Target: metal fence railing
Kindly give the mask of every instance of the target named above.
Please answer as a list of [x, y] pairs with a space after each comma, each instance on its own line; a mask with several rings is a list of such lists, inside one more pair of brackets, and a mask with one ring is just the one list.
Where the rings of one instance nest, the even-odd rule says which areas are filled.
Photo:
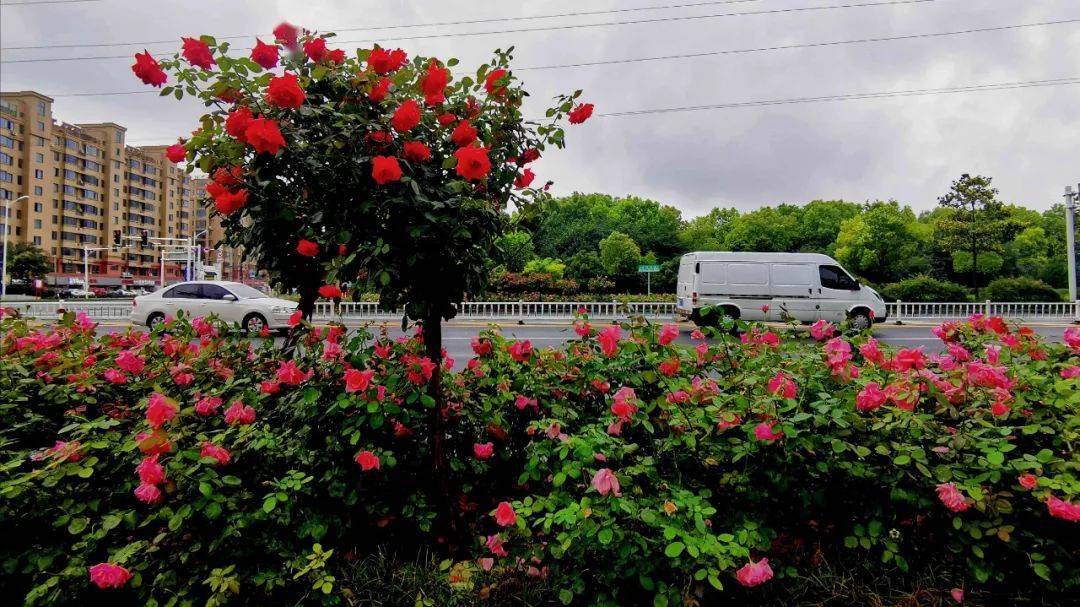
[[[502, 321], [535, 320], [566, 321], [582, 310], [595, 320], [613, 320], [639, 315], [656, 321], [675, 317], [675, 302], [619, 302], [615, 301], [547, 302], [507, 301], [496, 302], [472, 301], [459, 304], [457, 319]], [[1042, 322], [1080, 322], [1080, 302], [939, 302], [929, 303], [896, 301], [886, 304], [889, 322], [935, 322], [966, 319], [975, 314], [1004, 317], [1011, 320]], [[3, 306], [13, 308], [26, 318], [53, 319], [66, 311], [83, 312], [95, 320], [127, 320], [132, 310], [132, 300], [128, 299], [89, 300], [7, 301]], [[342, 302], [336, 305], [330, 302], [317, 302], [314, 315], [317, 320], [393, 320], [402, 318], [402, 310], [382, 310], [377, 302]]]

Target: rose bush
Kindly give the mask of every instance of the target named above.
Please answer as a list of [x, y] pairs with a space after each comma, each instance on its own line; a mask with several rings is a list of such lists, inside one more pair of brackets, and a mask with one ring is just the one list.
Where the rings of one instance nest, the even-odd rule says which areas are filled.
[[1080, 332], [1069, 333], [1065, 344], [1043, 344], [1029, 331], [981, 317], [937, 328], [945, 353], [886, 348], [864, 335], [808, 341], [752, 325], [738, 338], [717, 331], [712, 342], [695, 333], [691, 348], [674, 341], [678, 331], [639, 324], [594, 326], [583, 316], [573, 326], [580, 338], [564, 351], [541, 350], [489, 330], [473, 342], [474, 359], [446, 378], [446, 484], [428, 483], [432, 402], [425, 388], [435, 370], [418, 335], [397, 339], [334, 327], [306, 329], [290, 355], [265, 342], [236, 338], [215, 320], [177, 318], [152, 331], [95, 336], [89, 319], [68, 317], [56, 328], [34, 328], [13, 317], [0, 320], [0, 558], [6, 588], [33, 604], [76, 604], [127, 597], [145, 604], [351, 603], [350, 570], [386, 546], [401, 553], [434, 550], [445, 556], [446, 584], [475, 600], [527, 584], [541, 584], [561, 602], [597, 605], [711, 603], [727, 599], [759, 603], [828, 560], [852, 553], [878, 576], [934, 563], [954, 587], [977, 593], [1015, 592], [1046, 602], [1080, 584], [1077, 562], [1077, 462]]

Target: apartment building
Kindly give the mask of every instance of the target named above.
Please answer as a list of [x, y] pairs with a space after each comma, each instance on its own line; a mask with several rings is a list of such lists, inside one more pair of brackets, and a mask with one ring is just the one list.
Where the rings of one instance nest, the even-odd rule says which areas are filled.
[[[28, 242], [40, 247], [54, 264], [47, 281], [54, 285], [82, 284], [86, 259], [89, 263], [90, 286], [154, 286], [163, 278], [168, 284], [185, 278], [186, 263], [163, 251], [160, 244], [203, 240], [211, 250], [220, 239], [220, 223], [210, 219], [202, 203], [204, 187], [166, 159], [164, 146], [126, 146], [126, 128], [115, 123], [69, 124], [54, 120], [52, 97], [31, 91], [0, 93], [0, 220], [9, 205], [8, 232], [9, 244]], [[239, 259], [237, 252], [218, 250], [220, 256]]]
[[[243, 249], [223, 246], [218, 246], [224, 239], [224, 231], [219, 216], [211, 217], [207, 207], [197, 204], [194, 213], [194, 222], [196, 234], [200, 234], [200, 244], [203, 248], [204, 259], [208, 259], [210, 264], [215, 266], [218, 279], [242, 282], [262, 287], [266, 284], [265, 274], [259, 271], [254, 264], [243, 259]], [[210, 179], [204, 178], [196, 178], [191, 181], [191, 187], [197, 192], [203, 192]]]

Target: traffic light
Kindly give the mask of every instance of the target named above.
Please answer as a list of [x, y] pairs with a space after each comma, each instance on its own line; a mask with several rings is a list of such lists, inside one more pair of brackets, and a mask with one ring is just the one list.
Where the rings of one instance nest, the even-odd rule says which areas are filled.
[[149, 234], [147, 230], [142, 230], [141, 233], [141, 245], [145, 247], [149, 244]]
[[113, 231], [113, 246], [121, 246], [121, 238], [122, 234], [121, 230], [117, 229]]

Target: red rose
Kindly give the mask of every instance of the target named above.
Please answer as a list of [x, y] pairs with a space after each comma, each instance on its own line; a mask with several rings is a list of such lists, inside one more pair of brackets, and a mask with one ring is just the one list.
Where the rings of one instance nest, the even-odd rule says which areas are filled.
[[477, 140], [477, 129], [471, 125], [468, 120], [461, 120], [451, 134], [452, 141], [459, 147], [465, 147]]
[[338, 256], [342, 256], [346, 255], [347, 251], [347, 248], [345, 244], [341, 244], [338, 248]]
[[289, 48], [296, 48], [299, 32], [298, 28], [286, 22], [283, 22], [273, 29], [273, 33], [275, 36], [275, 41], [280, 43]]
[[456, 171], [458, 175], [467, 180], [481, 180], [485, 178], [491, 169], [491, 163], [488, 157], [488, 150], [483, 147], [464, 147], [457, 150], [455, 154], [457, 161]]
[[303, 49], [306, 56], [312, 61], [317, 63], [322, 61], [327, 53], [326, 42], [324, 38], [314, 38], [303, 43]]
[[217, 182], [211, 182], [207, 184], [205, 190], [210, 196], [215, 199], [229, 190]]
[[208, 45], [200, 40], [192, 38], [182, 38], [183, 44], [183, 49], [182, 53], [185, 59], [191, 64], [208, 71], [216, 62]]
[[223, 192], [214, 199], [215, 207], [220, 214], [228, 216], [246, 205], [248, 197], [248, 190], [242, 189], [235, 192]]
[[389, 131], [376, 131], [368, 134], [367, 138], [370, 143], [377, 146], [385, 146], [391, 144], [394, 138], [393, 133]]
[[575, 108], [569, 112], [568, 116], [570, 124], [581, 124], [591, 117], [594, 107], [592, 103], [583, 103], [585, 104], [580, 104]]
[[226, 188], [230, 188], [241, 184], [243, 176], [243, 167], [237, 166], [233, 166], [229, 168], [221, 167], [215, 170], [212, 177], [217, 184]]
[[404, 157], [411, 162], [417, 163], [427, 161], [431, 156], [431, 151], [424, 143], [417, 141], [409, 141], [404, 144]]
[[414, 100], [410, 99], [402, 103], [395, 111], [391, 119], [391, 124], [396, 131], [400, 132], [406, 132], [420, 124], [421, 118], [421, 110], [418, 103]]
[[457, 116], [451, 113], [446, 113], [438, 115], [437, 119], [440, 125], [445, 127], [450, 125], [457, 121]]
[[368, 60], [368, 67], [373, 70], [376, 74], [384, 75], [400, 68], [407, 62], [407, 54], [402, 49], [397, 49], [390, 51], [377, 47], [371, 50]]
[[231, 136], [238, 139], [242, 139], [247, 128], [255, 117], [247, 107], [241, 106], [231, 112], [227, 117], [225, 123], [225, 130]]
[[439, 67], [436, 60], [433, 59], [429, 62], [425, 76], [420, 80], [420, 87], [425, 96], [425, 103], [429, 105], [435, 105], [445, 101], [445, 89], [449, 80], [449, 69]]
[[263, 153], [275, 154], [286, 145], [276, 121], [264, 118], [257, 118], [252, 121], [245, 131], [245, 141], [258, 152]]
[[517, 162], [518, 166], [523, 166], [536, 160], [540, 158], [541, 154], [539, 150], [535, 148], [531, 148], [522, 153]]
[[326, 57], [327, 62], [339, 64], [343, 63], [346, 59], [346, 54], [344, 50], [340, 49], [335, 49], [327, 52]]
[[362, 471], [369, 471], [375, 469], [380, 469], [380, 461], [379, 457], [369, 450], [363, 450], [355, 456], [355, 461], [361, 467]]
[[307, 97], [299, 84], [296, 74], [286, 73], [279, 77], [271, 77], [267, 91], [267, 99], [270, 104], [280, 108], [299, 108]]
[[182, 143], [176, 143], [166, 148], [166, 155], [169, 161], [175, 164], [179, 163], [185, 160], [186, 156], [186, 149]]
[[490, 96], [498, 98], [505, 96], [506, 92], [505, 82], [509, 82], [508, 73], [505, 69], [498, 68], [489, 73], [484, 82], [485, 89]]
[[387, 95], [392, 84], [390, 78], [380, 78], [375, 84], [369, 94], [369, 99], [372, 101], [377, 103], [383, 101]]
[[526, 168], [523, 173], [516, 178], [514, 182], [514, 186], [519, 189], [527, 188], [535, 178], [534, 172], [530, 169]]
[[305, 239], [301, 239], [296, 246], [296, 251], [301, 255], [307, 257], [314, 257], [319, 254], [320, 250], [319, 245], [316, 243]]
[[318, 290], [319, 295], [327, 299], [337, 299], [342, 297], [342, 291], [338, 286], [334, 285], [323, 285]]
[[143, 83], [158, 87], [165, 83], [167, 79], [165, 72], [161, 69], [157, 61], [144, 49], [144, 53], [136, 53], [135, 58], [135, 63], [131, 67], [133, 72]]
[[251, 51], [251, 59], [265, 69], [271, 69], [277, 66], [279, 59], [279, 50], [277, 46], [264, 43], [257, 38], [255, 47]]
[[380, 185], [401, 180], [402, 172], [396, 157], [376, 156], [372, 158], [372, 178]]

